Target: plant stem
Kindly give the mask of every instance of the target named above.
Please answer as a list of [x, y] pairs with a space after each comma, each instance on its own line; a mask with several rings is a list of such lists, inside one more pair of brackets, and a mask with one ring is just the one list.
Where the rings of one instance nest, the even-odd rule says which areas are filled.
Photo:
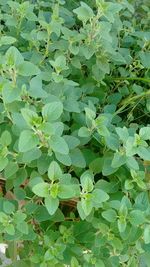
[[17, 261], [17, 253], [18, 255], [17, 250], [17, 241], [13, 241], [9, 244], [10, 256], [10, 257], [13, 263]]
[[127, 99], [123, 100], [123, 106], [122, 104], [121, 108], [118, 109], [115, 113], [115, 115], [118, 114], [123, 110], [129, 105], [133, 102], [139, 99], [139, 98], [143, 98], [149, 96], [150, 96], [150, 90], [146, 91], [148, 92], [144, 92], [139, 95], [134, 96], [129, 98], [129, 96]]
[[149, 83], [150, 83], [150, 79], [146, 78], [136, 77], [112, 77], [110, 78], [115, 81], [126, 80], [127, 80], [131, 81], [129, 80], [133, 81], [131, 80], [135, 81], [133, 80], [138, 81]]

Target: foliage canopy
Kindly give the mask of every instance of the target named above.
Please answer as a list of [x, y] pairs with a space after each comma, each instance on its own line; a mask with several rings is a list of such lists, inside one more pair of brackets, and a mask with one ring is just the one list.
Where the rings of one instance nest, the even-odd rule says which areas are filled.
[[0, 161], [1, 183], [4, 182], [4, 190], [1, 190], [0, 205], [0, 231], [1, 241], [8, 243], [7, 255], [12, 259], [11, 267], [57, 267], [66, 266], [75, 267], [79, 266], [88, 267], [126, 267], [149, 267], [150, 257], [150, 131], [150, 33], [149, 29], [150, 21], [150, 9], [148, 0], [137, 1], [117, 0], [98, 0], [84, 1], [62, 0], [12, 1], [0, 0], [1, 33], [0, 38]]

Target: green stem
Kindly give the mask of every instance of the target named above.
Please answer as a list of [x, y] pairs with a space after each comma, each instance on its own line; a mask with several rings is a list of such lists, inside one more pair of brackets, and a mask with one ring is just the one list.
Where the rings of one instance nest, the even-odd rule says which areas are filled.
[[12, 241], [8, 243], [8, 250], [9, 256], [12, 261], [12, 263], [15, 263], [17, 260], [17, 253], [18, 255], [17, 248], [17, 241]]
[[122, 107], [118, 109], [115, 113], [115, 115], [118, 114], [123, 110], [129, 105], [135, 101], [141, 98], [143, 98], [149, 96], [150, 96], [150, 90], [146, 91], [148, 92], [144, 92], [139, 95], [138, 95], [128, 98], [123, 101], [124, 102], [122, 106], [120, 106]]
[[118, 77], [114, 78], [116, 77], [112, 77], [110, 78], [115, 81], [126, 80], [127, 80], [131, 81], [129, 80], [133, 81], [131, 80], [135, 81], [133, 80], [138, 81], [149, 83], [150, 83], [150, 79], [138, 77]]

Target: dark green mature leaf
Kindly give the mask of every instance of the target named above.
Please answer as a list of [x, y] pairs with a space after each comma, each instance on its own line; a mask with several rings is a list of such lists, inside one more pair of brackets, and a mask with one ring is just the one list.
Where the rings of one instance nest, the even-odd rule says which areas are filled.
[[0, 138], [0, 142], [3, 146], [7, 146], [10, 145], [12, 140], [10, 132], [8, 132], [7, 130], [3, 132]]
[[113, 158], [112, 156], [105, 156], [103, 160], [103, 167], [102, 172], [104, 176], [110, 175], [116, 172], [117, 170], [117, 168], [114, 168], [111, 166]]
[[16, 162], [12, 162], [10, 160], [5, 168], [4, 174], [5, 174], [6, 179], [8, 179], [15, 174], [18, 170], [18, 164]]
[[78, 17], [81, 21], [86, 22], [94, 16], [94, 14], [92, 10], [86, 3], [82, 2], [81, 1], [81, 6], [76, 9], [73, 10], [73, 12], [77, 14]]
[[15, 208], [15, 206], [13, 205], [14, 204], [8, 201], [4, 201], [3, 205], [3, 209], [5, 213], [10, 214], [13, 212], [14, 212]]
[[0, 157], [0, 171], [1, 171], [6, 167], [8, 163], [8, 159], [5, 157], [6, 158]]
[[73, 165], [80, 168], [85, 168], [86, 164], [84, 157], [81, 151], [79, 151], [81, 150], [77, 148], [75, 149], [70, 152], [70, 156], [72, 164]]
[[150, 225], [146, 225], [144, 231], [144, 240], [145, 244], [149, 244], [150, 242]]
[[6, 61], [8, 65], [9, 66], [13, 66], [13, 65], [17, 66], [23, 63], [24, 62], [24, 58], [23, 57], [19, 51], [16, 47], [13, 46], [9, 48], [6, 53]]
[[18, 74], [22, 76], [29, 76], [38, 75], [40, 72], [39, 68], [37, 66], [30, 62], [24, 62], [18, 66], [17, 69]]
[[38, 137], [31, 131], [29, 130], [24, 130], [21, 134], [19, 138], [19, 140], [18, 147], [20, 152], [26, 152], [36, 147], [39, 143]]
[[93, 172], [94, 174], [101, 173], [102, 172], [103, 164], [103, 158], [98, 158], [94, 159], [90, 164], [89, 167]]
[[114, 158], [113, 158], [111, 166], [114, 168], [118, 168], [126, 163], [126, 155], [122, 154], [118, 152], [117, 151], [114, 155]]
[[107, 193], [100, 189], [95, 189], [92, 193], [92, 199], [93, 203], [97, 205], [98, 204], [102, 204], [100, 203], [105, 202], [109, 199], [109, 195]]
[[53, 103], [49, 103], [44, 106], [42, 110], [42, 114], [45, 120], [52, 121], [56, 121], [61, 115], [63, 111], [63, 106], [61, 102], [51, 102]]
[[150, 52], [146, 52], [142, 51], [139, 53], [139, 55], [142, 65], [146, 68], [150, 68], [150, 62], [149, 64], [150, 60]]
[[0, 40], [0, 46], [4, 45], [8, 45], [12, 44], [16, 42], [16, 38], [15, 38], [11, 36], [2, 36]]
[[107, 210], [102, 212], [102, 217], [106, 219], [107, 221], [111, 222], [115, 222], [115, 221], [117, 217], [117, 215], [115, 211], [116, 210], [110, 209]]
[[54, 152], [59, 152], [57, 153], [63, 154], [65, 155], [69, 153], [69, 148], [64, 138], [59, 136], [53, 135], [50, 139], [49, 143], [51, 148]]
[[140, 146], [137, 150], [138, 155], [143, 159], [149, 161], [150, 161], [150, 148], [147, 149], [147, 148]]
[[134, 210], [130, 212], [130, 217], [129, 218], [132, 225], [139, 225], [144, 223], [145, 221], [145, 217], [142, 211], [138, 210]]

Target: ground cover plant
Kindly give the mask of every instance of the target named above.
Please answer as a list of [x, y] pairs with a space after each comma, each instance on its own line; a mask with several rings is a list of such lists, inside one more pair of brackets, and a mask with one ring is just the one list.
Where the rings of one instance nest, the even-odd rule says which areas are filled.
[[11, 267], [58, 267], [65, 266], [78, 267], [117, 267], [121, 266], [136, 267], [148, 267], [150, 263], [150, 137], [150, 8], [149, 0], [113, 0], [87, 0], [83, 2], [70, 0], [58, 0], [12, 1], [0, 0], [0, 7], [0, 172], [0, 179], [1, 183], [0, 192], [0, 241], [8, 244], [7, 255], [12, 261]]

